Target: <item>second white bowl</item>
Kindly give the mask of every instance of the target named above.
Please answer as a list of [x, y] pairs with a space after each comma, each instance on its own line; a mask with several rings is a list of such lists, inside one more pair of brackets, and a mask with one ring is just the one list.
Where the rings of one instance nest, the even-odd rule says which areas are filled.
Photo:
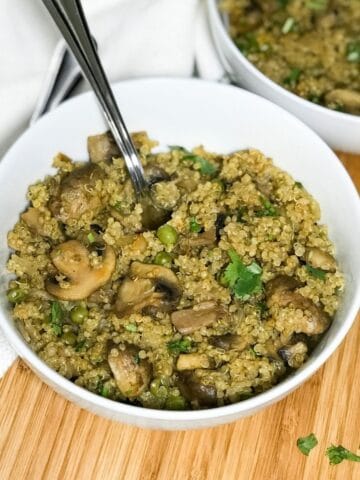
[[333, 149], [356, 153], [360, 153], [360, 117], [331, 110], [308, 101], [290, 92], [277, 84], [263, 74], [241, 53], [232, 40], [226, 29], [218, 7], [218, 0], [207, 0], [209, 21], [214, 41], [223, 66], [233, 82], [278, 104], [302, 120], [320, 135]]

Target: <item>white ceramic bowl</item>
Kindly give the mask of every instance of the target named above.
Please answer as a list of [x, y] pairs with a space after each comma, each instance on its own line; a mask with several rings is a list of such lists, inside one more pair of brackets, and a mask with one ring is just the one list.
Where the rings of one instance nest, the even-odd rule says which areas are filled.
[[218, 9], [219, 0], [207, 0], [209, 21], [215, 45], [224, 68], [233, 82], [278, 104], [302, 120], [314, 130], [334, 149], [349, 152], [360, 153], [360, 116], [352, 115], [334, 111], [315, 104], [296, 95], [283, 88], [261, 73], [240, 51], [230, 37]]
[[[170, 144], [178, 144], [190, 147], [203, 143], [208, 149], [224, 153], [247, 147], [256, 147], [275, 159], [276, 164], [290, 173], [298, 180], [319, 200], [322, 207], [322, 221], [329, 225], [329, 233], [337, 248], [337, 257], [346, 276], [347, 287], [342, 304], [331, 327], [306, 364], [294, 374], [270, 390], [255, 397], [236, 404], [214, 409], [180, 412], [145, 409], [108, 400], [79, 387], [57, 374], [34, 354], [14, 326], [5, 297], [6, 274], [2, 275], [0, 323], [9, 341], [21, 357], [43, 380], [66, 398], [91, 411], [112, 419], [144, 427], [160, 429], [187, 429], [213, 426], [252, 414], [284, 397], [312, 375], [336, 349], [351, 326], [359, 306], [360, 294], [360, 252], [358, 246], [360, 235], [360, 211], [358, 197], [350, 178], [337, 158], [321, 139], [295, 117], [264, 99], [238, 88], [194, 80], [154, 79], [119, 83], [113, 87], [130, 130], [147, 130], [152, 138], [159, 140], [163, 148]], [[103, 131], [105, 126], [92, 94], [85, 94], [67, 102], [43, 118], [20, 138], [0, 163], [0, 202], [2, 209], [0, 226], [1, 272], [5, 272], [5, 264], [9, 253], [6, 242], [6, 234], [12, 227], [26, 204], [25, 195], [28, 185], [52, 172], [51, 159], [59, 150], [76, 159], [86, 159], [86, 137], [90, 134]]]

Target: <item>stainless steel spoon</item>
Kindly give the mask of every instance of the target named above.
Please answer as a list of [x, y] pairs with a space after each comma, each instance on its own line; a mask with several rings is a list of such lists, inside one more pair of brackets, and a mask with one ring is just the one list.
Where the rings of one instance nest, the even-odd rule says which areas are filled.
[[149, 187], [139, 158], [115, 100], [114, 96], [93, 42], [80, 0], [43, 0], [44, 4], [58, 27], [69, 47], [79, 64], [85, 77], [90, 84], [99, 102], [110, 129], [123, 156], [137, 196], [148, 206], [152, 204]]

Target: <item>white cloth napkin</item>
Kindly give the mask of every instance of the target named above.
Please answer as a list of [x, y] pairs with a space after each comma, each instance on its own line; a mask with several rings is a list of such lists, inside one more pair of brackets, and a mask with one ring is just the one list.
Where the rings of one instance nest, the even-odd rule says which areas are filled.
[[[154, 76], [170, 76], [185, 77], [192, 76], [195, 69], [200, 77], [210, 80], [220, 80], [223, 76], [223, 70], [217, 58], [212, 42], [206, 19], [205, 0], [83, 0], [83, 6], [89, 20], [90, 27], [97, 41], [100, 54], [107, 72], [112, 81], [137, 77]], [[48, 14], [40, 1], [18, 0], [0, 0], [0, 111], [0, 156], [26, 127], [41, 89], [44, 78], [59, 35]], [[15, 358], [15, 354], [0, 333], [0, 378]]]

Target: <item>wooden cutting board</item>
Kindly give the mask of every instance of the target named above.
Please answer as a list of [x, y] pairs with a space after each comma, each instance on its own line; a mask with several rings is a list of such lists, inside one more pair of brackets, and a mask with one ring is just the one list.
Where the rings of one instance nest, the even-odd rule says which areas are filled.
[[[356, 369], [360, 362], [360, 314], [345, 341], [323, 368], [298, 390], [279, 403], [252, 417], [224, 426], [205, 430], [182, 432], [148, 431], [108, 421], [87, 412], [66, 401], [44, 384], [18, 359], [0, 382], [0, 480], [38, 480], [42, 479], [113, 480], [295, 480], [360, 479], [360, 464], [346, 461], [336, 466], [330, 466], [324, 452], [331, 443], [340, 444], [354, 451], [358, 450], [360, 443], [360, 377]], [[319, 445], [306, 457], [297, 450], [296, 441], [299, 436], [305, 436], [313, 431], [319, 439]], [[356, 184], [360, 189], [360, 156], [339, 154]]]

